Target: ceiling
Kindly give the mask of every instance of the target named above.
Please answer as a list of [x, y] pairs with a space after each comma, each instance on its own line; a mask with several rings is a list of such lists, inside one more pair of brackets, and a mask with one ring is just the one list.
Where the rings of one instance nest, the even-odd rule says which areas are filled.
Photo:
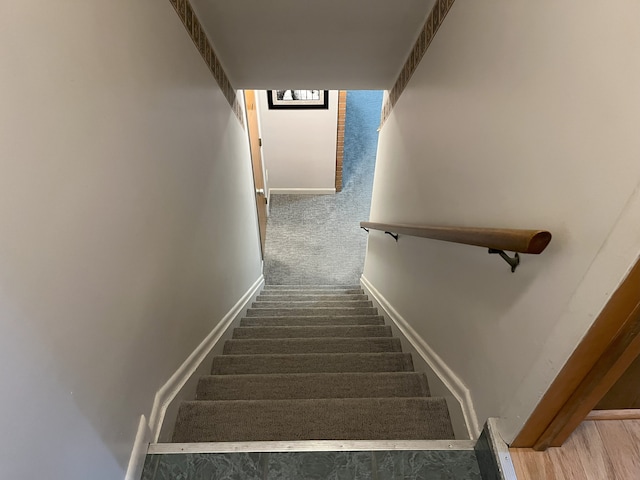
[[291, 88], [300, 89], [391, 89], [435, 0], [190, 0], [218, 55], [234, 88], [275, 89]]

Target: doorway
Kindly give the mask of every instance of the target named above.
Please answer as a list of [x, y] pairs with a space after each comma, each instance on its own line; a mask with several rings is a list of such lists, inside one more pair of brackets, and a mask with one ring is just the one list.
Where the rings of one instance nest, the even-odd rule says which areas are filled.
[[[273, 110], [261, 111], [265, 154], [270, 180], [269, 220], [264, 263], [264, 276], [267, 284], [328, 285], [357, 285], [363, 272], [367, 235], [359, 226], [359, 221], [366, 221], [369, 217], [382, 99], [382, 91], [346, 91], [346, 109], [341, 102], [345, 95], [338, 91], [329, 91], [328, 110]], [[338, 146], [342, 146], [344, 154], [341, 170], [337, 164]], [[342, 181], [340, 190], [334, 183], [338, 174]], [[344, 119], [344, 129], [340, 128], [341, 112]]]
[[[533, 448], [537, 450], [560, 446], [594, 409], [615, 405], [618, 410], [631, 410], [637, 408], [635, 403], [640, 395], [640, 379], [637, 375], [640, 352], [640, 258], [616, 291], [556, 378], [511, 446], [519, 448]], [[625, 396], [619, 394], [621, 389]]]

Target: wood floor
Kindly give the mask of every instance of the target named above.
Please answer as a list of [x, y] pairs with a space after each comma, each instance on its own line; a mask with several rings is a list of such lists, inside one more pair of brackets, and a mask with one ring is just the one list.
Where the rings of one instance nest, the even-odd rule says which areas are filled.
[[550, 448], [544, 452], [537, 452], [530, 449], [515, 448], [510, 450], [518, 480], [640, 480], [640, 420], [604, 420], [583, 422], [561, 448]]

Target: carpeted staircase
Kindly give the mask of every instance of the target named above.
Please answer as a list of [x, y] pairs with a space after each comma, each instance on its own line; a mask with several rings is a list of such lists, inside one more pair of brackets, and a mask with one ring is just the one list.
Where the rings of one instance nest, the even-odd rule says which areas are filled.
[[414, 372], [411, 355], [402, 352], [400, 343], [359, 286], [302, 287], [298, 286], [266, 286], [233, 333], [233, 338], [225, 343], [223, 355], [214, 358], [211, 375], [200, 378], [195, 401], [184, 402], [180, 407], [173, 435], [173, 443], [310, 440], [389, 440], [454, 439], [453, 432], [446, 404], [443, 398], [430, 397], [426, 375]]

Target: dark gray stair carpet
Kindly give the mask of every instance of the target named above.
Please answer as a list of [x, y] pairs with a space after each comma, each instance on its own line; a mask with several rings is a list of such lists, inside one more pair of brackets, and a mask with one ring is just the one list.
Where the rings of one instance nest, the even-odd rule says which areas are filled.
[[372, 301], [327, 301], [323, 300], [315, 301], [262, 301], [257, 301], [252, 303], [252, 308], [313, 308], [320, 307], [343, 308], [353, 308], [372, 307]]
[[264, 316], [334, 316], [357, 315], [377, 315], [377, 309], [374, 307], [358, 307], [354, 308], [346, 307], [310, 307], [308, 308], [249, 308], [247, 311], [247, 317]]
[[259, 295], [255, 301], [331, 301], [364, 301], [368, 300], [367, 295], [363, 294], [296, 294], [288, 293], [290, 294], [278, 295]]
[[274, 326], [266, 327], [262, 326], [244, 327], [239, 327], [234, 329], [233, 334], [233, 339], [259, 339], [276, 338], [280, 339], [291, 338], [312, 338], [335, 337], [347, 338], [356, 337], [392, 337], [392, 331], [390, 326], [382, 325], [339, 325], [317, 326]]
[[297, 295], [363, 295], [364, 293], [360, 287], [356, 289], [333, 290], [327, 289], [295, 289], [263, 290], [260, 294], [260, 296]]
[[359, 285], [265, 285], [264, 290], [262, 291], [283, 290], [358, 290], [362, 291], [362, 287]]
[[236, 375], [222, 375], [204, 376], [199, 379], [196, 400], [250, 400], [283, 399], [342, 398], [412, 397], [429, 397], [429, 389], [425, 374], [414, 372], [365, 373], [335, 373]]
[[391, 440], [442, 439], [453, 438], [453, 433], [445, 400], [441, 398], [422, 397], [418, 398], [362, 398], [318, 399], [206, 401], [183, 402], [179, 412], [173, 438], [174, 442], [215, 442], [310, 440]]
[[223, 351], [224, 355], [273, 354], [295, 354], [318, 353], [366, 353], [401, 352], [400, 340], [396, 338], [365, 337], [355, 338], [339, 338], [300, 338], [278, 339], [232, 339], [225, 342]]
[[173, 435], [173, 442], [211, 442], [301, 440], [377, 440], [454, 439], [445, 399], [430, 397], [426, 375], [414, 372], [411, 354], [402, 353], [400, 340], [393, 337], [391, 327], [387, 326], [359, 285], [329, 286], [280, 285], [265, 287], [232, 334], [232, 339], [225, 342], [222, 355], [214, 356], [210, 375], [201, 377], [197, 389], [197, 401], [181, 403]]
[[384, 317], [376, 315], [344, 316], [337, 315], [335, 316], [318, 316], [296, 317], [274, 317], [264, 316], [241, 319], [240, 327], [265, 326], [313, 326], [336, 325], [384, 325]]
[[315, 354], [246, 355], [228, 355], [214, 356], [211, 374], [215, 375], [234, 374], [301, 373], [309, 373], [368, 372], [382, 372], [413, 371], [413, 366], [410, 354], [401, 353], [317, 353]]

